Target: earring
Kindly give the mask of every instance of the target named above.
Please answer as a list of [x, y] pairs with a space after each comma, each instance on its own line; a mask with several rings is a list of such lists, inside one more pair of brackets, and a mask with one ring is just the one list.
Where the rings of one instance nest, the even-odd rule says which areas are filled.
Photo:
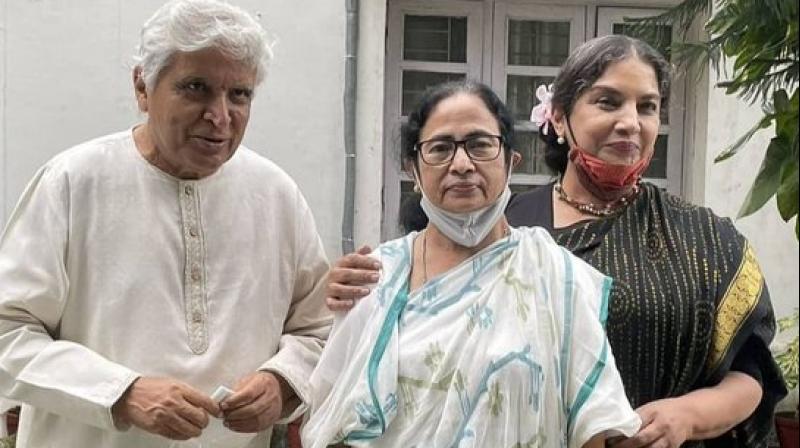
[[421, 191], [421, 190], [418, 184], [416, 182], [413, 187], [413, 191], [416, 193], [420, 193]]
[[560, 145], [562, 145], [566, 142], [565, 141], [564, 137], [559, 135], [557, 139], [557, 143]]

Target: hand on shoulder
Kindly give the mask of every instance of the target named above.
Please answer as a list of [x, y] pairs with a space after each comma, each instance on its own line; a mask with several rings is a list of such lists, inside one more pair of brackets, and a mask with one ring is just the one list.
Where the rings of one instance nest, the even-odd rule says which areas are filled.
[[364, 245], [355, 252], [343, 256], [336, 262], [327, 275], [326, 304], [333, 311], [346, 311], [352, 308], [357, 300], [366, 296], [371, 292], [367, 285], [376, 283], [379, 279], [381, 266], [380, 262], [369, 256], [372, 251], [371, 247]]

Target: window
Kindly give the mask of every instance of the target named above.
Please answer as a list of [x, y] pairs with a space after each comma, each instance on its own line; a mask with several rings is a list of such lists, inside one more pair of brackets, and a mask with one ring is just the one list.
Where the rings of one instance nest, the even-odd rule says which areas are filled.
[[538, 138], [536, 126], [529, 121], [531, 110], [538, 102], [535, 93], [539, 85], [552, 83], [559, 68], [572, 50], [585, 40], [585, 27], [584, 6], [550, 6], [515, 4], [496, 2], [494, 6], [493, 40], [494, 44], [491, 61], [491, 78], [486, 80], [505, 102], [515, 120], [516, 150], [522, 154], [523, 160], [514, 171], [511, 181], [515, 191], [522, 191], [533, 186], [548, 183], [554, 175], [544, 163], [544, 143]]
[[[399, 236], [398, 211], [402, 200], [411, 193], [413, 182], [400, 168], [400, 127], [426, 87], [445, 81], [468, 78], [490, 85], [505, 102], [515, 119], [516, 148], [524, 157], [511, 176], [512, 191], [521, 191], [553, 180], [553, 173], [545, 166], [543, 158], [544, 144], [539, 140], [536, 127], [529, 120], [531, 108], [538, 103], [534, 93], [539, 85], [551, 83], [568, 54], [590, 36], [629, 32], [622, 18], [655, 14], [657, 10], [595, 6], [589, 3], [568, 5], [542, 0], [535, 4], [522, 1], [486, 0], [388, 0], [384, 157], [384, 206], [382, 239]], [[682, 104], [674, 98], [683, 99], [683, 88], [674, 83], [669, 110], [665, 111], [653, 161], [646, 175], [650, 181], [679, 194], [682, 160]], [[659, 30], [671, 37], [672, 29]]]

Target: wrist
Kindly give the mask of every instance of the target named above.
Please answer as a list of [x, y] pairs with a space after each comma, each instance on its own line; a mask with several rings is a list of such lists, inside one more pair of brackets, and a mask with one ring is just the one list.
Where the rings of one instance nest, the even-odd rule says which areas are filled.
[[137, 378], [128, 387], [111, 407], [111, 414], [113, 423], [116, 428], [123, 431], [129, 429], [131, 425], [127, 407], [127, 401], [134, 383], [139, 380]]
[[671, 399], [679, 410], [678, 414], [681, 418], [681, 422], [680, 426], [684, 433], [684, 441], [701, 439], [704, 437], [696, 437], [701, 432], [701, 428], [698, 426], [700, 421], [702, 421], [701, 414], [697, 408], [695, 399], [693, 401], [691, 394], [680, 396]]
[[285, 379], [280, 375], [274, 372], [274, 375], [279, 385], [282, 399], [284, 403], [288, 402], [291, 398], [295, 396], [295, 393], [293, 389]]

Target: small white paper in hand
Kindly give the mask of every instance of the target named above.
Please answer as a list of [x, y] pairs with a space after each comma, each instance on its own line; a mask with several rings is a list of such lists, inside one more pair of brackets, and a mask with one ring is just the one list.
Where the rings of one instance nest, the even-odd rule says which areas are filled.
[[232, 390], [221, 384], [214, 392], [210, 397], [214, 402], [218, 403], [222, 401], [232, 394], [233, 392]]

